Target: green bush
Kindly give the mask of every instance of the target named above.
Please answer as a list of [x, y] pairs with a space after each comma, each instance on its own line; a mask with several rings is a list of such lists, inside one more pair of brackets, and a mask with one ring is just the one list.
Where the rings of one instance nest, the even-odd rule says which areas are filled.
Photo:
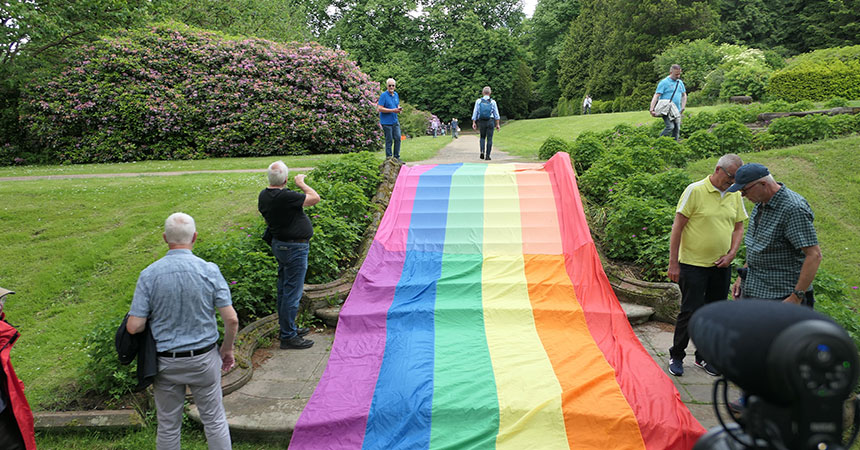
[[620, 182], [610, 196], [612, 203], [624, 197], [630, 197], [651, 198], [661, 200], [671, 205], [676, 203], [685, 189], [692, 181], [685, 171], [677, 168], [655, 173], [637, 173]]
[[[704, 85], [706, 75], [718, 66], [725, 55], [720, 47], [706, 39], [699, 39], [693, 41], [672, 45], [652, 60], [655, 76], [659, 78], [665, 77], [671, 65], [678, 64], [684, 69], [684, 83], [688, 90], [700, 89]], [[695, 106], [690, 104], [688, 99], [688, 106]]]
[[315, 153], [343, 153], [378, 150], [382, 139], [375, 105], [380, 85], [370, 80], [344, 52], [329, 49], [314, 43], [280, 43], [259, 39], [235, 39], [213, 32], [197, 30], [174, 22], [128, 32], [81, 47], [60, 72], [25, 86], [21, 101], [21, 122], [33, 144], [58, 162], [73, 163], [129, 161], [151, 159], [180, 159], [231, 156], [296, 155]]
[[828, 137], [832, 132], [831, 126], [827, 116], [819, 115], [809, 115], [802, 117], [785, 117], [774, 119], [768, 127], [768, 133], [773, 135], [778, 146], [782, 147], [796, 145], [810, 142]]
[[682, 120], [681, 133], [682, 137], [686, 138], [699, 131], [705, 130], [709, 130], [712, 125], [718, 122], [716, 114], [708, 111], [703, 111], [696, 114], [692, 114]]
[[411, 104], [400, 102], [403, 109], [398, 118], [401, 126], [401, 133], [407, 136], [412, 137], [422, 136], [426, 134], [426, 130], [429, 125], [432, 114], [430, 112], [419, 110]]
[[552, 108], [548, 106], [541, 106], [530, 113], [528, 117], [530, 119], [546, 118], [551, 116]]
[[694, 133], [684, 141], [683, 145], [686, 146], [689, 152], [691, 160], [704, 159], [712, 156], [716, 156], [720, 154], [720, 145], [716, 136], [706, 130], [699, 130]]
[[708, 97], [703, 90], [696, 90], [698, 91], [689, 92], [688, 94], [686, 106], [688, 107], [709, 106], [716, 104], [718, 102], [718, 98]]
[[860, 98], [860, 60], [850, 60], [846, 62], [839, 60], [828, 60], [815, 62], [803, 60], [807, 61], [798, 65], [791, 65], [773, 73], [770, 78], [767, 88], [768, 98], [777, 98], [792, 102], [805, 99], [815, 101], [819, 101], [829, 99], [835, 96], [842, 96], [852, 99]]
[[713, 133], [717, 139], [720, 147], [720, 153], [724, 154], [729, 153], [742, 153], [752, 151], [752, 134], [750, 130], [740, 122], [734, 121], [730, 121], [721, 124], [714, 128]]
[[674, 208], [666, 202], [660, 199], [625, 196], [613, 201], [609, 208], [604, 247], [609, 257], [635, 261], [643, 248], [643, 240], [649, 237], [669, 234], [674, 216]]
[[681, 144], [668, 136], [664, 136], [656, 139], [651, 146], [659, 156], [661, 160], [672, 166], [681, 167], [685, 166], [691, 155], [688, 147]]
[[721, 100], [727, 100], [732, 96], [736, 96], [747, 95], [756, 100], [761, 100], [765, 95], [765, 89], [769, 75], [772, 73], [771, 69], [763, 65], [740, 65], [726, 72], [724, 77], [719, 96]]
[[606, 152], [606, 148], [603, 142], [593, 133], [581, 133], [570, 147], [570, 152], [574, 162], [574, 166], [578, 174], [582, 174], [592, 166], [594, 162], [600, 159]]
[[852, 303], [848, 293], [849, 288], [846, 282], [836, 275], [824, 269], [819, 269], [813, 281], [813, 287], [815, 295], [815, 309], [820, 312], [826, 314], [842, 326], [854, 341], [858, 348], [860, 348], [860, 316]]
[[612, 107], [612, 102], [603, 100], [593, 100], [592, 104], [591, 113], [595, 114], [604, 113], [608, 113], [612, 112], [611, 105]]
[[766, 103], [770, 112], [792, 112], [792, 106], [789, 102], [779, 99], [781, 100], [777, 100]]
[[[626, 148], [623, 153], [630, 162], [634, 170], [638, 171], [651, 173], [665, 170], [667, 165], [658, 149], [655, 149], [653, 145], [654, 139], [651, 139], [643, 145], [633, 145]], [[671, 138], [661, 138], [671, 140]]]
[[763, 151], [778, 147], [778, 140], [771, 132], [765, 131], [766, 132], [758, 133], [753, 135], [752, 144], [751, 144], [754, 151]]
[[734, 105], [726, 107], [720, 109], [715, 113], [716, 117], [716, 123], [725, 123], [733, 121], [743, 123], [755, 121], [755, 118], [748, 120], [750, 118], [746, 108], [739, 105]]
[[594, 162], [590, 168], [581, 175], [579, 182], [579, 186], [584, 194], [592, 201], [598, 204], [602, 204], [606, 203], [612, 191], [617, 188], [617, 184], [634, 173], [635, 171], [632, 163], [627, 155], [613, 152], [607, 152], [602, 158]]
[[89, 363], [82, 379], [82, 387], [84, 391], [91, 391], [104, 395], [108, 395], [115, 400], [133, 391], [137, 384], [136, 371], [136, 364], [124, 365], [120, 364], [115, 347], [115, 334], [120, 323], [115, 320], [101, 322], [89, 333], [83, 337], [83, 349], [89, 360]]
[[824, 108], [828, 108], [847, 107], [849, 103], [847, 99], [838, 96], [832, 98], [824, 103]]
[[555, 136], [551, 136], [544, 141], [538, 152], [538, 157], [543, 160], [548, 160], [554, 155], [559, 152], [565, 152], [570, 153], [570, 145], [564, 140]]
[[851, 134], [856, 131], [855, 129], [856, 123], [860, 122], [857, 115], [839, 114], [829, 118], [832, 133], [836, 136], [843, 136]]
[[812, 101], [808, 100], [800, 100], [791, 105], [791, 111], [801, 112], [806, 111], [810, 111], [815, 109], [815, 105]]

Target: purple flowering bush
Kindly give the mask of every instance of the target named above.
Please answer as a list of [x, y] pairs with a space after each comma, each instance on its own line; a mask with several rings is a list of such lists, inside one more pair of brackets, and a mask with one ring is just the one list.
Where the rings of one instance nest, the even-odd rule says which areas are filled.
[[70, 60], [64, 71], [26, 88], [22, 102], [21, 121], [33, 145], [60, 162], [72, 163], [241, 156], [293, 155], [327, 153], [344, 153], [379, 150], [381, 134], [375, 107], [379, 87], [340, 51], [332, 50], [315, 43], [278, 43], [261, 39], [234, 40], [214, 32], [197, 30], [175, 22], [130, 32], [86, 46]]

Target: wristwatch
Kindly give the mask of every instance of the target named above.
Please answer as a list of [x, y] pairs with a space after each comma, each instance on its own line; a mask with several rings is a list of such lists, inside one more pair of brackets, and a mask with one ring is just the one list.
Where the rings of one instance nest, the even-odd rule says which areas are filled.
[[801, 300], [805, 300], [805, 294], [806, 292], [802, 290], [793, 290], [793, 294], [799, 299]]

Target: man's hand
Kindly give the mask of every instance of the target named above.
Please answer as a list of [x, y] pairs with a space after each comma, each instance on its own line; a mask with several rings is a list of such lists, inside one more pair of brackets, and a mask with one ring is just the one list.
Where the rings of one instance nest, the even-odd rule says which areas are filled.
[[803, 299], [799, 298], [793, 293], [787, 297], [782, 301], [785, 303], [790, 303], [800, 305], [802, 304]]
[[679, 279], [680, 269], [679, 262], [670, 262], [667, 273], [668, 278], [673, 282], [677, 283]]
[[306, 178], [306, 174], [299, 174], [294, 177], [294, 179], [295, 183], [300, 186], [302, 184], [304, 184], [304, 179]]
[[657, 115], [654, 109], [652, 109], [649, 111], [650, 113], [653, 117], [657, 117]]
[[721, 257], [714, 263], [716, 267], [721, 268], [725, 268], [730, 266], [734, 258], [734, 255], [730, 255], [728, 254]]
[[235, 364], [234, 353], [232, 346], [229, 349], [224, 346], [223, 345], [220, 352], [222, 361], [222, 366], [221, 370], [225, 372], [233, 368]]
[[740, 277], [738, 277], [733, 285], [731, 290], [733, 298], [736, 299], [740, 298], [741, 294], [741, 283], [742, 281]]
[[476, 121], [475, 123], [473, 120], [472, 125], [473, 130], [477, 130], [477, 126]]

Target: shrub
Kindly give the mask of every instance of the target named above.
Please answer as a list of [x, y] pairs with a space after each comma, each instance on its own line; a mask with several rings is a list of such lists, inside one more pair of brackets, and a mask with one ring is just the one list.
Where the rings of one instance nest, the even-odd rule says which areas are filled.
[[717, 123], [717, 117], [715, 113], [704, 111], [696, 114], [692, 114], [688, 117], [686, 117], [682, 120], [681, 133], [682, 137], [687, 137], [701, 130], [707, 130], [715, 123]]
[[721, 154], [730, 153], [740, 153], [752, 151], [752, 134], [750, 130], [740, 122], [734, 121], [730, 121], [716, 126], [713, 132], [718, 141]]
[[824, 103], [824, 108], [828, 108], [847, 107], [849, 103], [847, 99], [838, 96], [832, 98]]
[[528, 118], [531, 119], [546, 118], [551, 116], [552, 108], [548, 106], [541, 106], [530, 113]]
[[791, 110], [800, 112], [805, 111], [810, 111], [815, 109], [815, 105], [812, 101], [808, 100], [801, 100], [796, 102], [790, 106]]
[[549, 159], [558, 152], [565, 152], [570, 153], [570, 147], [568, 143], [562, 139], [554, 136], [551, 136], [544, 141], [538, 152], [538, 157], [543, 160], [547, 160]]
[[420, 110], [410, 104], [400, 102], [403, 109], [398, 118], [401, 126], [401, 133], [402, 133], [410, 137], [415, 137], [424, 135], [431, 119], [431, 113]]
[[570, 152], [574, 162], [574, 166], [578, 174], [582, 174], [592, 166], [594, 162], [600, 159], [606, 152], [606, 148], [602, 141], [592, 133], [582, 133], [577, 138], [575, 142], [570, 147]]
[[666, 136], [658, 138], [654, 141], [652, 147], [659, 156], [660, 159], [670, 165], [681, 167], [685, 166], [690, 157], [690, 153], [687, 147], [680, 144], [672, 138]]
[[792, 102], [804, 99], [816, 101], [828, 99], [838, 95], [853, 99], [860, 98], [860, 60], [850, 60], [845, 62], [838, 60], [825, 60], [814, 62], [805, 60], [797, 65], [791, 65], [773, 73], [770, 78], [767, 88], [768, 97], [782, 99]]
[[119, 362], [115, 346], [115, 334], [120, 323], [112, 320], [99, 323], [91, 332], [84, 336], [83, 340], [84, 350], [90, 362], [87, 367], [82, 380], [82, 387], [87, 391], [91, 390], [99, 394], [106, 394], [115, 400], [132, 391], [137, 384], [136, 364], [123, 365]]
[[839, 277], [824, 269], [819, 269], [813, 281], [813, 287], [815, 294], [815, 309], [829, 316], [843, 327], [859, 348], [860, 346], [860, 319], [858, 319], [858, 311], [853, 306], [848, 294], [849, 290], [848, 285]]
[[777, 100], [766, 103], [770, 113], [771, 112], [791, 112], [792, 108], [791, 104], [786, 101], [782, 100]]
[[748, 95], [759, 101], [764, 97], [768, 76], [772, 73], [771, 69], [763, 65], [739, 65], [726, 72], [724, 77], [719, 96], [723, 100], [728, 100], [731, 96]]
[[720, 154], [720, 145], [716, 136], [706, 130], [699, 130], [694, 133], [684, 141], [683, 145], [686, 146], [690, 154], [690, 159], [694, 160], [699, 159], [703, 159], [712, 156], [716, 156]]
[[582, 191], [589, 199], [597, 204], [604, 204], [607, 200], [612, 191], [616, 188], [618, 183], [634, 173], [634, 169], [632, 163], [627, 155], [611, 152], [607, 152], [604, 157], [594, 162], [590, 168], [580, 177], [579, 184]]
[[685, 189], [692, 181], [689, 176], [681, 169], [677, 168], [655, 173], [637, 173], [619, 183], [617, 187], [610, 196], [612, 203], [623, 197], [632, 197], [649, 198], [661, 200], [671, 205], [676, 203]]
[[710, 106], [716, 104], [718, 100], [717, 98], [712, 98], [707, 96], [703, 90], [698, 90], [688, 93], [687, 102], [686, 107]]
[[768, 128], [768, 132], [773, 135], [777, 144], [782, 147], [811, 142], [814, 140], [825, 138], [831, 134], [832, 130], [829, 122], [826, 116], [818, 115], [811, 115], [802, 117], [786, 117], [774, 119]]
[[855, 131], [855, 123], [858, 121], [856, 116], [845, 114], [839, 114], [829, 118], [832, 134], [838, 136], [843, 136], [851, 134]]
[[625, 196], [613, 201], [609, 209], [604, 246], [609, 257], [630, 260], [636, 260], [643, 247], [643, 240], [648, 237], [669, 234], [674, 216], [674, 208], [665, 201], [652, 198], [644, 198]]
[[603, 100], [593, 100], [592, 104], [591, 113], [595, 114], [612, 112], [611, 105], [612, 107], [612, 102]]
[[259, 156], [277, 154], [343, 153], [379, 149], [381, 133], [375, 106], [380, 87], [363, 74], [345, 52], [331, 50], [314, 43], [278, 43], [260, 39], [233, 40], [215, 32], [199, 31], [174, 22], [126, 33], [85, 46], [71, 58], [66, 69], [41, 82], [26, 86], [22, 100], [21, 120], [34, 143], [59, 161], [75, 163], [159, 159], [181, 159], [214, 156]]
[[778, 147], [778, 141], [774, 135], [767, 131], [766, 132], [758, 133], [753, 135], [752, 143], [751, 144], [754, 151], [763, 151]]
[[[716, 123], [725, 123], [733, 121], [745, 123], [749, 117], [748, 116], [747, 111], [743, 106], [737, 105], [721, 108], [715, 113], [716, 117]], [[756, 121], [754, 119], [749, 121]]]
[[[651, 145], [634, 145], [625, 149], [624, 154], [631, 163], [634, 170], [650, 173], [665, 170], [666, 164], [661, 155], [658, 149], [656, 149]], [[667, 140], [672, 138], [663, 138]]]
[[680, 64], [684, 71], [684, 82], [688, 89], [694, 90], [702, 87], [705, 81], [705, 76], [718, 66], [725, 55], [718, 46], [706, 39], [699, 39], [693, 41], [670, 46], [652, 60], [655, 75], [664, 78], [671, 64]]

